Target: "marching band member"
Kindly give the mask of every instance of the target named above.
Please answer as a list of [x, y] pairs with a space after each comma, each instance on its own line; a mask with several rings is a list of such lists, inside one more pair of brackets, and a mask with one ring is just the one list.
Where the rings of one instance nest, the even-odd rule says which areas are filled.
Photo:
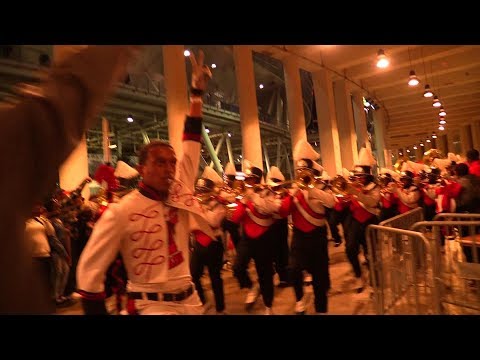
[[305, 182], [305, 189], [296, 188], [291, 190], [290, 195], [283, 200], [280, 213], [283, 217], [291, 213], [293, 224], [293, 237], [291, 247], [291, 262], [290, 267], [296, 298], [295, 312], [300, 315], [305, 313], [305, 306], [303, 288], [304, 283], [303, 274], [304, 269], [311, 274], [315, 300], [315, 312], [325, 314], [328, 310], [328, 299], [327, 294], [330, 286], [327, 230], [325, 216], [325, 207], [332, 208], [335, 204], [335, 198], [332, 192], [326, 188], [323, 182], [317, 183], [316, 179], [320, 177], [323, 168], [316, 161], [320, 156], [307, 141], [301, 140], [295, 147], [293, 155], [296, 167], [297, 178], [300, 183]]
[[208, 235], [200, 229], [193, 231], [195, 239], [193, 246], [193, 250], [190, 262], [190, 267], [192, 278], [201, 301], [204, 306], [207, 302], [201, 282], [201, 277], [204, 272], [204, 267], [207, 266], [215, 301], [216, 310], [218, 314], [224, 313], [225, 307], [225, 300], [223, 282], [221, 275], [221, 271], [223, 264], [223, 257], [224, 249], [222, 237], [221, 223], [226, 214], [226, 208], [217, 194], [217, 190], [223, 185], [223, 180], [211, 167], [206, 166], [202, 175], [197, 181], [195, 189], [195, 194], [200, 201], [209, 225], [213, 231], [214, 237]]
[[[261, 183], [263, 175], [262, 169], [245, 160], [245, 171], [247, 188], [245, 193], [232, 216], [231, 220], [237, 224], [242, 223], [244, 235], [237, 247], [237, 255], [234, 266], [234, 275], [238, 280], [241, 288], [249, 288], [245, 303], [247, 311], [251, 311], [261, 291], [265, 307], [265, 315], [272, 315], [272, 308], [274, 291], [273, 282], [273, 240], [271, 226], [274, 222], [272, 214], [280, 208], [281, 202], [265, 189], [261, 189]], [[247, 270], [251, 258], [253, 258], [257, 272], [260, 289], [250, 280]]]
[[393, 186], [398, 175], [389, 169], [381, 168], [381, 174], [379, 180], [382, 186], [380, 193], [381, 194], [380, 207], [381, 207], [379, 219], [380, 222], [395, 216], [398, 215], [398, 199], [395, 194], [395, 191]]
[[355, 287], [360, 293], [366, 285], [366, 280], [362, 276], [362, 272], [358, 256], [361, 244], [365, 257], [367, 257], [366, 229], [368, 225], [378, 223], [378, 217], [379, 213], [378, 206], [381, 197], [379, 186], [374, 182], [374, 178], [371, 173], [371, 169], [375, 162], [370, 149], [362, 148], [359, 153], [359, 161], [352, 172], [356, 182], [348, 184], [346, 189], [347, 193], [351, 195], [350, 206], [350, 212], [345, 222], [346, 253], [351, 264], [355, 275]]
[[200, 159], [202, 115], [202, 96], [212, 75], [207, 65], [203, 65], [204, 55], [201, 51], [197, 62], [193, 53], [190, 57], [192, 65], [192, 82], [190, 102], [190, 112], [186, 118], [183, 137], [183, 157], [179, 163], [178, 178], [175, 178], [177, 163], [175, 152], [171, 145], [162, 141], [154, 141], [146, 145], [140, 152], [138, 169], [142, 177], [139, 189], [131, 192], [115, 204], [111, 204], [96, 224], [92, 234], [80, 258], [77, 274], [77, 282], [85, 314], [106, 314], [104, 285], [105, 273], [119, 251], [125, 263], [128, 277], [128, 300], [127, 307], [130, 314], [201, 314], [204, 310], [191, 279], [189, 263], [189, 230], [200, 229], [213, 237], [201, 208], [193, 196], [194, 183]]
[[413, 184], [414, 175], [412, 171], [408, 170], [404, 170], [401, 175], [400, 181], [403, 185], [401, 189], [395, 186], [395, 192], [399, 200], [398, 203], [398, 213], [402, 214], [415, 208], [419, 206], [419, 202], [421, 194], [419, 188]]
[[[288, 274], [289, 244], [288, 246], [288, 217], [282, 217], [278, 214], [272, 214], [275, 220], [271, 230], [274, 241], [274, 257], [275, 269], [279, 277], [279, 287], [287, 287], [289, 283]], [[274, 186], [285, 181], [285, 177], [277, 166], [271, 166], [268, 174], [267, 175], [267, 186]]]
[[[234, 203], [235, 201], [236, 194], [233, 188], [236, 175], [236, 170], [234, 165], [230, 162], [228, 162], [225, 167], [224, 172], [224, 183], [225, 189], [221, 189], [220, 196], [230, 203]], [[235, 249], [240, 240], [240, 226], [234, 223], [226, 217], [225, 217], [222, 223], [223, 230], [229, 233]], [[225, 191], [226, 188], [229, 191]]]

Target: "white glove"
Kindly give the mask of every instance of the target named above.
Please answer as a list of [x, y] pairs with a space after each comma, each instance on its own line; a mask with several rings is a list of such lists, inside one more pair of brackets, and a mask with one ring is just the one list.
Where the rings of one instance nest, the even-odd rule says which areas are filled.
[[201, 95], [206, 90], [208, 82], [212, 77], [212, 74], [208, 66], [204, 64], [204, 52], [200, 49], [198, 55], [198, 61], [192, 51], [189, 57], [192, 65], [192, 81], [191, 79], [192, 93], [195, 95]]

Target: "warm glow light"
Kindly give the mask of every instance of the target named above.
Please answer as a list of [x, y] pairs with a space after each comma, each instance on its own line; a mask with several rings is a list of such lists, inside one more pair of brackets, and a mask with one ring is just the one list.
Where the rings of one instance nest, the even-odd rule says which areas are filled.
[[410, 86], [417, 86], [419, 83], [419, 81], [415, 73], [415, 71], [411, 70], [409, 75], [409, 79], [408, 84]]
[[433, 95], [432, 91], [431, 90], [429, 85], [427, 84], [426, 83], [425, 88], [424, 94], [423, 96], [427, 98], [432, 97]]
[[446, 123], [447, 122], [443, 119], [442, 118], [439, 122], [440, 125], [445, 125]]
[[437, 96], [435, 96], [433, 100], [433, 106], [436, 107], [441, 107], [441, 104]]
[[213, 63], [211, 66], [212, 69], [215, 69], [216, 68], [216, 64]]
[[378, 52], [377, 58], [377, 62], [376, 66], [379, 68], [385, 68], [389, 65], [389, 61], [385, 54], [383, 49], [380, 49]]
[[432, 136], [433, 139], [436, 139], [437, 137], [436, 133], [433, 133]]
[[117, 145], [116, 144], [114, 144], [107, 146], [111, 149], [113, 149], [117, 148]]
[[438, 129], [441, 131], [443, 131], [445, 129], [443, 125], [439, 125]]
[[132, 116], [130, 114], [127, 118], [127, 121], [130, 123], [132, 123], [134, 120]]
[[418, 148], [415, 144], [413, 147], [414, 150], [417, 150]]
[[205, 128], [205, 132], [208, 134], [210, 131], [208, 128]]
[[432, 141], [429, 139], [427, 139], [426, 142], [429, 143]]
[[184, 56], [186, 57], [190, 56], [190, 51], [189, 50], [185, 50], [184, 52]]
[[232, 136], [230, 132], [228, 132], [228, 137], [231, 137]]
[[260, 89], [263, 89], [264, 87], [263, 83], [262, 85], [261, 83], [259, 86]]

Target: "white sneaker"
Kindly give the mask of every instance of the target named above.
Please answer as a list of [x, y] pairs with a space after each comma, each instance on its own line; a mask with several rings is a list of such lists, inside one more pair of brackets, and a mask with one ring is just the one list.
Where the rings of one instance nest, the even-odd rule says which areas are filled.
[[254, 285], [249, 291], [247, 294], [247, 296], [245, 302], [247, 304], [254, 304], [257, 299], [259, 295], [259, 287], [256, 285]]
[[273, 315], [273, 312], [271, 307], [265, 307], [265, 310], [264, 315]]
[[302, 298], [301, 300], [297, 301], [295, 307], [295, 313], [298, 315], [304, 315], [305, 313], [306, 307], [304, 302]]

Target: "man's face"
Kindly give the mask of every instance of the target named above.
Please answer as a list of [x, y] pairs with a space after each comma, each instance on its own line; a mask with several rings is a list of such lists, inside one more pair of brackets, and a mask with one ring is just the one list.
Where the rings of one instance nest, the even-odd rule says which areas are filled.
[[143, 182], [157, 191], [163, 193], [168, 192], [169, 188], [175, 177], [177, 159], [174, 150], [167, 146], [154, 146], [149, 151], [145, 164], [139, 166], [138, 170], [143, 178]]

